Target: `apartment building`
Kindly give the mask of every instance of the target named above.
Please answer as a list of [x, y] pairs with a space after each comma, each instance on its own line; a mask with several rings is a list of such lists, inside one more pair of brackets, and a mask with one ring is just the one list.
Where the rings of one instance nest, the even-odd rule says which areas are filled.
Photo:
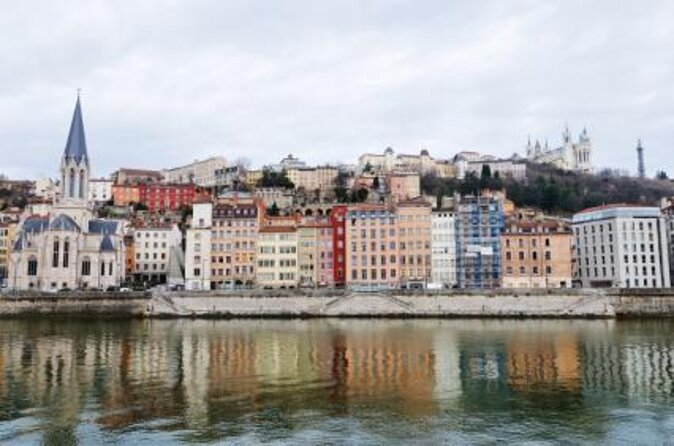
[[134, 257], [133, 278], [134, 282], [154, 285], [167, 283], [168, 274], [170, 269], [171, 250], [181, 246], [182, 240], [182, 234], [176, 224], [169, 224], [157, 222], [139, 222], [129, 228], [133, 235], [134, 240], [133, 247]]
[[562, 221], [554, 220], [526, 220], [512, 219], [507, 222], [501, 238], [502, 287], [507, 288], [563, 288], [572, 286], [572, 253], [573, 235], [568, 224]]
[[214, 187], [217, 183], [217, 171], [222, 171], [226, 166], [226, 159], [220, 156], [216, 156], [201, 160], [197, 160], [184, 166], [163, 170], [164, 181], [168, 183], [185, 184], [194, 184], [203, 187]]
[[186, 206], [191, 206], [196, 201], [201, 201], [207, 199], [210, 195], [207, 191], [193, 184], [184, 184], [176, 183], [172, 184], [166, 183], [161, 184], [157, 183], [139, 184], [139, 202], [146, 206], [150, 212], [165, 211], [169, 210], [173, 211]]
[[334, 286], [333, 256], [333, 226], [328, 218], [319, 217], [303, 223], [298, 226], [298, 254], [299, 276], [300, 286], [315, 287]]
[[348, 206], [346, 214], [346, 285], [351, 288], [362, 289], [385, 289], [398, 288], [400, 284], [400, 279], [398, 259], [398, 240], [397, 215], [392, 208], [381, 205], [363, 205]]
[[193, 214], [190, 226], [186, 231], [185, 256], [185, 287], [189, 290], [211, 290], [211, 247], [213, 205], [211, 202], [198, 202], [193, 205]]
[[403, 288], [424, 288], [431, 279], [431, 205], [421, 198], [400, 201], [397, 205], [396, 210], [397, 217], [398, 249], [400, 283]]
[[311, 192], [318, 190], [325, 192], [334, 188], [338, 172], [337, 167], [329, 166], [319, 166], [315, 167], [311, 167], [291, 168], [287, 170], [287, 176], [294, 184], [296, 188], [304, 188], [307, 192]]
[[659, 208], [634, 205], [608, 205], [583, 210], [573, 216], [572, 225], [574, 236], [574, 282], [583, 287], [657, 288], [670, 286], [670, 266], [666, 222]]
[[462, 197], [458, 205], [456, 216], [457, 222], [456, 228], [457, 232], [456, 239], [457, 257], [456, 262], [458, 287], [465, 288], [492, 289], [500, 286], [501, 260], [500, 234], [504, 226], [503, 202], [497, 198], [488, 196], [468, 196]]
[[215, 288], [233, 288], [245, 286], [249, 287], [253, 286], [256, 275], [256, 249], [260, 224], [265, 211], [259, 202], [250, 201], [243, 203], [233, 201], [229, 203], [216, 204], [213, 209], [213, 224], [211, 238], [211, 280]]
[[298, 260], [298, 235], [296, 226], [262, 226], [259, 230], [257, 253], [257, 261], [256, 280], [259, 287], [264, 288], [292, 288], [297, 287], [299, 282]]
[[456, 219], [454, 211], [449, 209], [437, 209], [432, 211], [431, 216], [431, 279], [432, 283], [446, 288], [450, 288], [456, 285], [457, 281], [456, 258]]

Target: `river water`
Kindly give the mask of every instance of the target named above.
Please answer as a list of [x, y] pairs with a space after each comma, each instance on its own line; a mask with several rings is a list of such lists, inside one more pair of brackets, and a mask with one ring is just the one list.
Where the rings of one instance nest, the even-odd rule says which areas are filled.
[[277, 443], [340, 444], [483, 443], [502, 440], [512, 444], [528, 441], [556, 443], [660, 443], [674, 440], [674, 321], [430, 320], [137, 320], [133, 321], [26, 319], [0, 321], [0, 442], [56, 444], [153, 443]]

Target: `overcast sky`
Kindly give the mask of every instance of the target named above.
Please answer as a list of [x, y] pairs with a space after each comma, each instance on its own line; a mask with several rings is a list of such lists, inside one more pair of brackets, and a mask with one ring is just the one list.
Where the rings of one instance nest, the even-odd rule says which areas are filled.
[[426, 147], [434, 157], [449, 157], [463, 149], [503, 156], [522, 151], [528, 135], [557, 146], [566, 123], [576, 137], [585, 125], [594, 143], [594, 164], [636, 171], [636, 139], [642, 137], [649, 176], [662, 167], [674, 175], [674, 1], [507, 0], [453, 1], [446, 0], [238, 1], [21, 1], [4, 3], [0, 19], [0, 171], [13, 178], [55, 176], [68, 131], [77, 89], [82, 88], [82, 103], [89, 150], [95, 176], [107, 175], [118, 167], [165, 168], [216, 154], [232, 160], [245, 155], [256, 166], [277, 161], [290, 152], [310, 162], [354, 162], [361, 152], [381, 152], [389, 145], [399, 152], [416, 152]]

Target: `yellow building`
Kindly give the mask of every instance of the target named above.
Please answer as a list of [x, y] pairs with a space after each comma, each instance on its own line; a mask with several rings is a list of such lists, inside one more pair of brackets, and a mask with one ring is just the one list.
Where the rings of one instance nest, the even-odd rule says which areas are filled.
[[245, 176], [243, 181], [246, 187], [250, 189], [254, 189], [257, 185], [258, 181], [262, 179], [263, 175], [263, 170], [250, 170], [245, 172]]
[[6, 222], [0, 222], [0, 284], [4, 285], [7, 281], [9, 268], [10, 256], [12, 250], [12, 246], [15, 240], [16, 229], [18, 224], [16, 221], [8, 221]]
[[501, 236], [502, 288], [550, 288], [571, 287], [572, 273], [572, 249], [573, 235], [568, 226], [562, 222], [553, 220], [543, 221], [521, 220], [512, 220], [506, 224], [506, 228]]
[[262, 226], [259, 231], [257, 254], [257, 266], [256, 277], [258, 286], [265, 288], [285, 288], [296, 287], [299, 281], [298, 266], [298, 236], [296, 226]]

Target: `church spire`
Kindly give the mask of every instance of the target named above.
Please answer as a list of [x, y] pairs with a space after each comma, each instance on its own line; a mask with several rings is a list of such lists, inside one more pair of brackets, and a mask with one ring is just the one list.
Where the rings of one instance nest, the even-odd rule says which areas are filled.
[[66, 162], [71, 160], [78, 164], [83, 162], [87, 164], [89, 163], [84, 129], [80, 101], [79, 90], [78, 92], [76, 104], [64, 153], [63, 158]]

